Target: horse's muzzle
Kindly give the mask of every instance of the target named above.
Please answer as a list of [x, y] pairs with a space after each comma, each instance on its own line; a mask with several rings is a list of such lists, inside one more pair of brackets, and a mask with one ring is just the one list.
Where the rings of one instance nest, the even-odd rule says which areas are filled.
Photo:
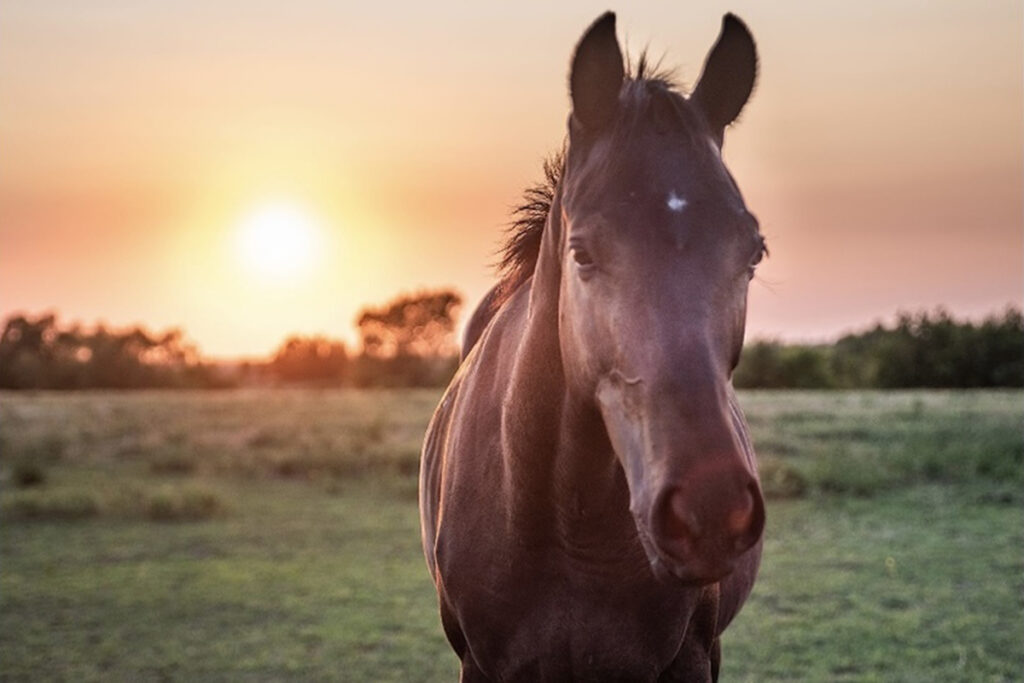
[[651, 540], [669, 571], [678, 578], [691, 583], [712, 583], [731, 573], [736, 560], [759, 541], [763, 531], [765, 518], [763, 497], [757, 481], [745, 469], [735, 468], [730, 471], [690, 477], [681, 483], [664, 487], [655, 499], [650, 518]]

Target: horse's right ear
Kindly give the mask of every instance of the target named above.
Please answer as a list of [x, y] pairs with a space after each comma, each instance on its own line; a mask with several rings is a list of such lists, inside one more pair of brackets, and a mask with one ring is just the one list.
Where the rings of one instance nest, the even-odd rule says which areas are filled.
[[757, 51], [752, 36], [743, 22], [734, 15], [726, 14], [723, 18], [720, 35], [707, 58], [701, 75], [690, 99], [702, 109], [717, 143], [721, 146], [724, 128], [735, 120], [747, 101], [753, 89], [757, 73]]
[[570, 91], [573, 108], [573, 118], [588, 134], [601, 130], [612, 121], [617, 108], [618, 98], [624, 76], [623, 59], [615, 33], [615, 13], [607, 12], [596, 20], [586, 31], [575, 49], [570, 76]]

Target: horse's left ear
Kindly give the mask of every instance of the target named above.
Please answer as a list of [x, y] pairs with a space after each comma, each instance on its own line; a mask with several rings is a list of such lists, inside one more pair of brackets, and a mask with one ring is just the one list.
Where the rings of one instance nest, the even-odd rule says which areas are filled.
[[721, 146], [725, 127], [735, 120], [747, 101], [753, 89], [757, 73], [757, 52], [753, 38], [744, 23], [730, 12], [723, 17], [721, 32], [704, 65], [703, 71], [691, 96], [691, 101], [702, 109], [717, 142]]

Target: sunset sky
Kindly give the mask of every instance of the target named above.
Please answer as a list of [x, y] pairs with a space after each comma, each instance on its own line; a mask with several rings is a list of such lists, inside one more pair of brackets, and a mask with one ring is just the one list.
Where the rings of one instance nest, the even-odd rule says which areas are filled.
[[511, 206], [565, 133], [567, 60], [582, 30], [604, 9], [618, 9], [619, 36], [634, 54], [647, 45], [692, 86], [726, 10], [746, 20], [758, 43], [762, 69], [754, 97], [726, 139], [725, 156], [772, 249], [751, 290], [749, 336], [821, 341], [903, 311], [940, 306], [973, 318], [1019, 303], [1024, 293], [1024, 38], [1024, 11], [1019, 0], [964, 1], [638, 2], [616, 7], [605, 2], [470, 2], [394, 3], [93, 0], [89, 2], [0, 2], [0, 313], [58, 311], [64, 320], [183, 328], [209, 357], [268, 354], [288, 333], [322, 333], [351, 339], [357, 309], [415, 289], [454, 286], [473, 304], [494, 281], [491, 265]]

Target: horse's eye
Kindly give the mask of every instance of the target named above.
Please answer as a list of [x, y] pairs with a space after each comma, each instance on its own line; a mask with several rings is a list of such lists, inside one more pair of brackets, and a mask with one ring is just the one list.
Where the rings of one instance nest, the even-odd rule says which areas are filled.
[[589, 270], [595, 268], [595, 263], [589, 252], [582, 246], [578, 244], [570, 246], [574, 262], [583, 270]]
[[768, 255], [768, 250], [767, 245], [764, 239], [760, 238], [759, 243], [759, 247], [755, 255], [751, 261], [748, 269], [750, 278], [753, 278], [757, 265], [761, 263], [765, 256]]
[[756, 254], [754, 258], [751, 263], [751, 267], [758, 265], [769, 252], [766, 242], [763, 237], [759, 239], [759, 246]]

